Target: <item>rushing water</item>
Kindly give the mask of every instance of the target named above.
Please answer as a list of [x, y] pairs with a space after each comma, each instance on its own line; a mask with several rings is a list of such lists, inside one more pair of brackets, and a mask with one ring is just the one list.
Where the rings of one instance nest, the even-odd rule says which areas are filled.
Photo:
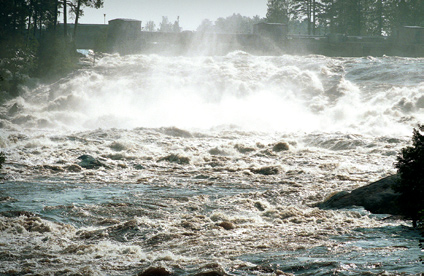
[[[104, 56], [93, 67], [81, 70], [58, 82], [29, 89], [22, 97], [6, 104], [0, 110], [0, 145], [7, 156], [0, 193], [0, 275], [135, 275], [152, 267], [178, 275], [273, 275], [287, 273], [298, 275], [377, 275], [420, 274], [424, 268], [420, 260], [419, 233], [410, 228], [410, 223], [382, 215], [374, 215], [360, 208], [340, 210], [321, 210], [313, 206], [335, 192], [354, 189], [395, 172], [393, 164], [400, 149], [409, 143], [413, 127], [424, 122], [424, 59], [391, 57], [373, 58], [331, 58], [320, 56], [253, 56], [243, 52], [234, 52], [225, 56], [165, 57], [156, 55]], [[91, 169], [79, 166], [83, 154], [96, 158], [98, 167]]]

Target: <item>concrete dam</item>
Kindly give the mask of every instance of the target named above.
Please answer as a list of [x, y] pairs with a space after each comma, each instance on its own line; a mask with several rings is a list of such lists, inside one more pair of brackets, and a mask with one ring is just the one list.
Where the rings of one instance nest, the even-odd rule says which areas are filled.
[[[204, 33], [200, 32], [185, 31], [176, 33], [142, 31], [141, 21], [130, 19], [114, 19], [105, 24], [79, 24], [76, 36], [74, 41], [78, 49], [92, 49], [96, 51], [125, 54], [143, 53], [176, 54], [181, 55], [190, 54], [220, 55], [236, 50], [242, 50], [254, 54], [264, 55], [287, 54], [317, 54], [329, 56], [397, 56], [424, 57], [424, 27], [412, 26], [405, 26], [399, 29], [394, 35], [389, 37], [381, 36], [348, 36], [341, 34], [331, 34], [324, 36], [289, 35], [287, 25], [283, 24], [260, 23], [255, 25], [251, 34]], [[74, 24], [68, 24], [68, 33], [73, 34]]]

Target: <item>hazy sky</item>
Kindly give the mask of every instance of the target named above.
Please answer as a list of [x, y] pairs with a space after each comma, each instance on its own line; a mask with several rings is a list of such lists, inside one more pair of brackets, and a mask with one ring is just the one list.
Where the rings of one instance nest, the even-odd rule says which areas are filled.
[[195, 30], [200, 24], [203, 19], [209, 19], [213, 21], [220, 17], [226, 17], [235, 13], [239, 13], [244, 16], [250, 16], [258, 15], [261, 17], [265, 17], [267, 6], [267, 0], [104, 0], [104, 8], [100, 9], [85, 8], [83, 17], [81, 18], [80, 23], [91, 23], [104, 24], [104, 14], [106, 14], [106, 21], [118, 18], [128, 18], [141, 20], [143, 27], [146, 22], [151, 20], [155, 22], [157, 27], [161, 21], [163, 16], [167, 16], [170, 22], [174, 22], [180, 15], [180, 26], [185, 30]]

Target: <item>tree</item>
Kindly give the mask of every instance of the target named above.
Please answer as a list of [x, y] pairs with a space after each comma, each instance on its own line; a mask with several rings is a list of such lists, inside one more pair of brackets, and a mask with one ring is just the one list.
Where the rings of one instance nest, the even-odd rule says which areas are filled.
[[397, 162], [395, 165], [401, 178], [399, 187], [396, 189], [400, 192], [399, 205], [405, 217], [412, 219], [414, 228], [416, 227], [424, 208], [424, 136], [420, 132], [424, 131], [424, 125], [419, 125], [418, 128], [413, 130], [412, 145], [407, 147], [403, 148], [397, 158]]
[[161, 32], [172, 32], [173, 30], [173, 24], [169, 22], [169, 20], [167, 16], [162, 16], [162, 22], [160, 23], [159, 30]]
[[208, 19], [204, 19], [201, 23], [197, 28], [197, 32], [204, 33], [209, 33], [214, 32], [214, 25], [212, 21]]
[[155, 21], [148, 21], [145, 26], [145, 30], [149, 32], [154, 32], [156, 30], [156, 26], [154, 22]]
[[179, 25], [179, 16], [178, 16], [176, 21], [174, 23], [172, 28], [173, 30], [173, 32], [177, 33], [181, 32], [181, 28], [182, 29]]
[[287, 24], [288, 22], [288, 0], [268, 0], [268, 7], [266, 17], [268, 23], [283, 23]]
[[289, 16], [291, 21], [296, 20], [294, 21], [302, 22], [307, 21], [308, 34], [311, 35], [311, 34], [315, 35], [318, 24], [322, 24], [324, 22], [324, 18], [322, 15], [324, 12], [325, 5], [322, 1], [314, 0], [291, 0], [288, 4], [288, 10]]
[[68, 36], [67, 25], [67, 0], [63, 0], [63, 19], [64, 23], [63, 21], [64, 27], [64, 36], [65, 40], [66, 40]]
[[198, 32], [219, 33], [243, 33], [245, 34], [252, 33], [253, 25], [265, 21], [258, 16], [250, 17], [243, 16], [239, 14], [234, 14], [225, 18], [221, 17], [217, 19], [214, 23], [208, 19], [203, 20], [199, 27], [197, 29]]
[[72, 10], [75, 15], [75, 22], [74, 26], [73, 39], [75, 39], [77, 31], [78, 24], [79, 18], [84, 15], [83, 14], [82, 6], [90, 7], [98, 9], [99, 8], [103, 7], [104, 1], [105, 0], [75, 0], [71, 3]]

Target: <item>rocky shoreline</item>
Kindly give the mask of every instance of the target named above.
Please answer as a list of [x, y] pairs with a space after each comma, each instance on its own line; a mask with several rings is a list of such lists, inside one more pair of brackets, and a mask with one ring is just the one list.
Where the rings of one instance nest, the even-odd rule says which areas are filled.
[[347, 208], [355, 206], [360, 206], [369, 211], [376, 214], [383, 214], [400, 215], [401, 213], [397, 201], [400, 193], [395, 192], [395, 188], [399, 183], [400, 178], [398, 174], [392, 175], [356, 189], [350, 192], [344, 191], [339, 192], [327, 199], [323, 202], [318, 204], [317, 207], [324, 209], [336, 209]]

